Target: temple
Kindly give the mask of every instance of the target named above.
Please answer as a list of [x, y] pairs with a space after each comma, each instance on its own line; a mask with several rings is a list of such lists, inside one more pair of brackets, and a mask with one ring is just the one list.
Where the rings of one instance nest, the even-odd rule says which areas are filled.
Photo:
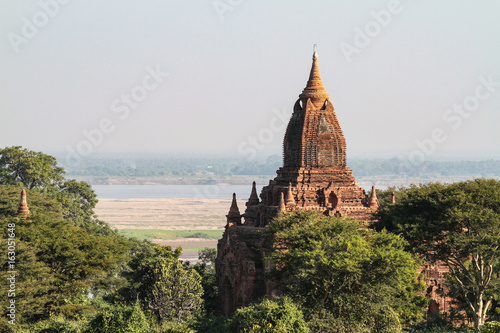
[[235, 195], [228, 214], [225, 232], [218, 243], [218, 253], [216, 261], [216, 269], [219, 291], [219, 306], [222, 313], [228, 316], [236, 309], [247, 305], [263, 296], [277, 293], [276, 282], [264, 280], [264, 272], [268, 269], [264, 257], [264, 240], [259, 232], [282, 211], [314, 210], [328, 216], [337, 216], [348, 217], [368, 223], [379, 206], [374, 187], [369, 199], [363, 188], [359, 187], [346, 164], [346, 142], [332, 104], [321, 80], [318, 64], [318, 55], [314, 51], [311, 71], [306, 85], [295, 104], [285, 135], [283, 145], [283, 166], [277, 172], [277, 176], [264, 187], [258, 197], [254, 181], [244, 214], [240, 214]]
[[22, 218], [26, 218], [30, 213], [29, 208], [27, 204], [27, 197], [25, 189], [23, 189], [21, 193], [20, 203], [18, 209], [17, 214]]

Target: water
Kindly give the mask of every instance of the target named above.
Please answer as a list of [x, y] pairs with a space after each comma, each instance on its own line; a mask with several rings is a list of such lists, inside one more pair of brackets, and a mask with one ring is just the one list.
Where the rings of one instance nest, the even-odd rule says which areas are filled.
[[[245, 201], [249, 198], [251, 191], [251, 184], [249, 185], [93, 185], [92, 187], [96, 193], [98, 199], [118, 199], [141, 198], [175, 198], [198, 199], [231, 199], [233, 193], [236, 193], [237, 198]], [[259, 194], [263, 186], [257, 184], [257, 193]]]

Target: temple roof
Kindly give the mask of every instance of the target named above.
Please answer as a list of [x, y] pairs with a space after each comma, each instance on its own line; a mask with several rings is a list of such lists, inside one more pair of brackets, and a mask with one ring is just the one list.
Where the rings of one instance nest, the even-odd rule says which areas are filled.
[[283, 144], [284, 150], [284, 167], [333, 167], [338, 169], [342, 169], [346, 167], [346, 146], [344, 137], [332, 104], [321, 80], [318, 63], [318, 54], [314, 52], [313, 57], [313, 61], [308, 81], [306, 87], [299, 96], [299, 100], [295, 103], [293, 113], [288, 125]]
[[300, 99], [306, 100], [310, 98], [314, 102], [322, 102], [330, 97], [329, 96], [326, 91], [323, 85], [320, 75], [318, 63], [318, 57], [317, 52], [314, 52], [313, 57], [313, 61], [309, 77], [306, 86], [303, 91], [299, 96]]
[[227, 216], [232, 217], [236, 217], [240, 216], [240, 212], [238, 208], [236, 199], [236, 195], [237, 194], [233, 193], [233, 197], [232, 202], [230, 208], [230, 209]]

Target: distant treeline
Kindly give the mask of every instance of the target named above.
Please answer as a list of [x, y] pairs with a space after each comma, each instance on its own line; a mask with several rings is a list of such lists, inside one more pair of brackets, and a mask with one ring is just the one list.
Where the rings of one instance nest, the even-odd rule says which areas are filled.
[[136, 158], [126, 157], [104, 158], [87, 158], [81, 161], [80, 165], [66, 167], [68, 175], [84, 177], [186, 177], [215, 176], [219, 177], [235, 175], [273, 175], [283, 162], [279, 155], [273, 155], [268, 157], [265, 161], [247, 161], [243, 158], [238, 158], [222, 156], [211, 157], [195, 156], [169, 156], [153, 158]]
[[[272, 155], [263, 161], [248, 161], [241, 157], [221, 156], [166, 156], [150, 158], [112, 157], [86, 158], [77, 166], [67, 167], [68, 175], [84, 177], [187, 177], [213, 176], [220, 177], [235, 175], [273, 175], [282, 164], [282, 158], [278, 155]], [[426, 161], [414, 164], [394, 158], [390, 159], [348, 159], [348, 167], [354, 171], [354, 175], [358, 177], [373, 176], [396, 176], [400, 175], [413, 176], [437, 176], [500, 177], [500, 160], [468, 161]]]
[[366, 176], [398, 175], [417, 176], [448, 176], [483, 177], [487, 178], [500, 176], [500, 160], [468, 161], [426, 161], [414, 164], [394, 158], [392, 159], [379, 159], [375, 160], [353, 159], [348, 161], [348, 166], [353, 170], [355, 175], [359, 177]]

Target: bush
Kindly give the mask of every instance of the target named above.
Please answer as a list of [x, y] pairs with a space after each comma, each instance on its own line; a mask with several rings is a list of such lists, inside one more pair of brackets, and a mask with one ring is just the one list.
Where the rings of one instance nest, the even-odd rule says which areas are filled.
[[500, 322], [494, 321], [490, 322], [485, 323], [481, 329], [481, 333], [500, 333]]
[[271, 333], [288, 332], [310, 332], [304, 319], [301, 311], [293, 301], [287, 297], [281, 297], [273, 299], [264, 298], [260, 303], [250, 305], [244, 308], [238, 309], [230, 320], [228, 327], [230, 332], [241, 332], [256, 333], [267, 332]]
[[55, 316], [55, 317], [29, 325], [26, 330], [22, 330], [19, 332], [34, 333], [84, 333], [88, 327], [88, 323], [86, 319], [78, 320], [70, 320], [62, 316]]
[[133, 306], [109, 306], [101, 310], [101, 312], [89, 323], [90, 329], [85, 333], [141, 333], [149, 331], [149, 323], [145, 315], [142, 311], [138, 303]]

